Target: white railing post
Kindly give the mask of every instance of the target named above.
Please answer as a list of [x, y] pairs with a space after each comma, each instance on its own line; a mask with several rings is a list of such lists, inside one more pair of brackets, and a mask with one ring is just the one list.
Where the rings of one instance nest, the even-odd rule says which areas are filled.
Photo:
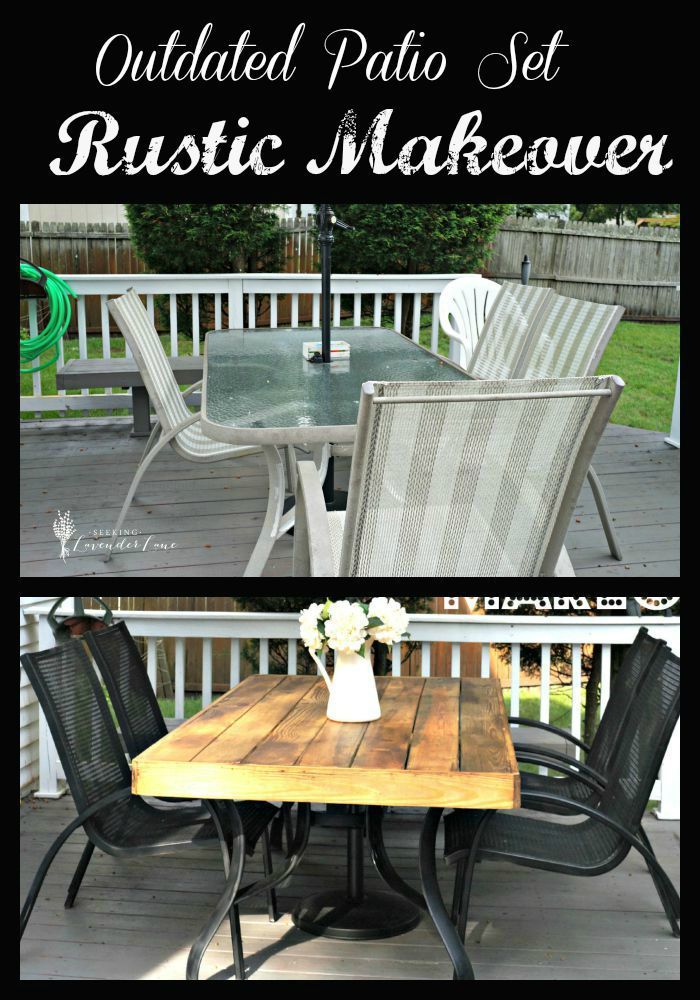
[[661, 795], [658, 807], [654, 811], [659, 820], [680, 820], [680, 720], [676, 726], [660, 770], [660, 785]]
[[231, 277], [228, 281], [228, 325], [229, 329], [240, 329], [244, 327], [243, 310], [244, 301], [243, 284], [243, 276], [238, 277]]
[[680, 449], [680, 359], [679, 357], [678, 367], [671, 426], [669, 436], [665, 439], [666, 443]]

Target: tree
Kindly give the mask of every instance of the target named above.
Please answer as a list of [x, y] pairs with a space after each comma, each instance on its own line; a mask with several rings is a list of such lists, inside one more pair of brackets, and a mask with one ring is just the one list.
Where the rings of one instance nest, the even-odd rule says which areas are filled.
[[[278, 270], [281, 262], [282, 244], [278, 219], [271, 204], [126, 204], [126, 210], [132, 242], [138, 255], [150, 271], [165, 273], [227, 273]], [[180, 301], [178, 305], [178, 329], [184, 333], [191, 333], [191, 303]], [[211, 325], [213, 306], [207, 295], [206, 300], [200, 297], [200, 329]]]
[[622, 225], [626, 222], [635, 223], [637, 219], [667, 214], [679, 214], [681, 204], [602, 204], [584, 203], [571, 206], [571, 218], [578, 221], [597, 222], [606, 222], [611, 219], [615, 219], [617, 226]]
[[137, 253], [151, 271], [167, 273], [229, 273], [261, 269], [276, 270], [281, 260], [281, 247], [279, 223], [272, 204], [196, 204], [127, 204], [126, 209], [131, 238]]
[[[491, 255], [493, 241], [500, 224], [512, 211], [513, 205], [493, 204], [337, 204], [333, 206], [339, 218], [355, 227], [353, 231], [337, 232], [333, 248], [333, 269], [335, 273], [350, 272], [416, 274], [450, 272], [477, 272], [483, 270]], [[413, 296], [406, 296], [403, 301], [402, 329], [406, 334], [410, 326]]]
[[569, 204], [517, 204], [513, 206], [514, 210], [514, 214], [518, 217], [530, 218], [535, 216], [551, 218], [568, 218]]

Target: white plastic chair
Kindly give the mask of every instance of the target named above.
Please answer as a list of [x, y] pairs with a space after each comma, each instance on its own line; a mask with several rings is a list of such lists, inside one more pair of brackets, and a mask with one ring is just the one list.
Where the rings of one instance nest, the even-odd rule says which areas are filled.
[[615, 376], [567, 379], [392, 383], [364, 383], [361, 396], [346, 512], [327, 512], [315, 467], [306, 461], [298, 464], [294, 558], [295, 576], [339, 576], [434, 577], [575, 575], [562, 545], [592, 456], [624, 384]]
[[439, 315], [441, 327], [450, 339], [450, 359], [466, 368], [473, 353], [489, 312], [501, 288], [497, 283], [480, 275], [468, 274], [449, 282], [441, 292], [439, 302]]
[[[121, 529], [139, 483], [155, 457], [166, 445], [170, 445], [181, 457], [193, 462], [209, 462], [229, 460], [261, 452], [259, 447], [236, 447], [217, 442], [204, 435], [199, 424], [201, 414], [189, 412], [186, 400], [191, 393], [202, 386], [201, 380], [181, 392], [153, 324], [137, 293], [132, 288], [125, 294], [109, 301], [108, 308], [129, 346], [140, 372], [157, 415], [157, 420], [136, 471], [114, 529], [115, 538]], [[110, 552], [105, 561], [112, 557]]]

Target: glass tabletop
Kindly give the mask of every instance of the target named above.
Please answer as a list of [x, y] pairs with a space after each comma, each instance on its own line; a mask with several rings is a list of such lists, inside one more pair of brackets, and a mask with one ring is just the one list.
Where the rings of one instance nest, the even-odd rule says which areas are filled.
[[238, 443], [340, 442], [353, 440], [362, 383], [369, 381], [449, 381], [469, 379], [466, 372], [448, 360], [435, 355], [393, 330], [372, 327], [350, 328], [343, 327], [332, 330], [332, 340], [346, 340], [350, 345], [350, 358], [325, 364], [311, 363], [302, 357], [303, 342], [320, 340], [320, 330], [311, 328], [212, 331], [207, 335], [202, 406], [202, 430], [215, 439]]

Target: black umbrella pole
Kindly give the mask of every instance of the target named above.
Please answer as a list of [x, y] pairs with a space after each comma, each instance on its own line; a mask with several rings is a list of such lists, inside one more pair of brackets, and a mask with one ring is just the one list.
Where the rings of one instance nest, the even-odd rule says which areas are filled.
[[321, 317], [322, 329], [321, 333], [322, 359], [323, 363], [329, 363], [331, 359], [331, 247], [333, 238], [330, 233], [324, 233], [320, 238], [322, 280], [321, 299]]

